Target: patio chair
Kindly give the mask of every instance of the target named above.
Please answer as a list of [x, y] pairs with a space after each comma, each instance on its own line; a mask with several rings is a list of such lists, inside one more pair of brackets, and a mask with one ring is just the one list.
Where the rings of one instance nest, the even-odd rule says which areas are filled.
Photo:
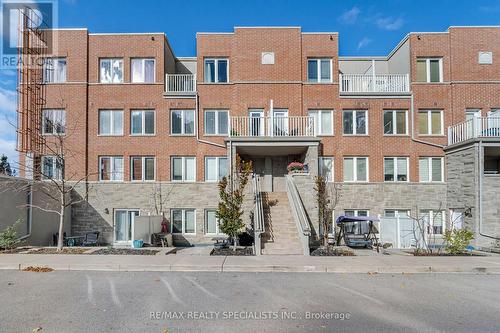
[[[58, 244], [58, 240], [59, 234], [57, 231], [56, 233], [52, 235], [52, 238], [53, 246], [57, 246]], [[66, 232], [63, 232], [63, 245], [66, 245], [66, 236], [67, 238]]]
[[89, 232], [91, 233], [86, 233], [85, 238], [85, 239], [82, 244], [84, 246], [98, 246], [99, 232]]

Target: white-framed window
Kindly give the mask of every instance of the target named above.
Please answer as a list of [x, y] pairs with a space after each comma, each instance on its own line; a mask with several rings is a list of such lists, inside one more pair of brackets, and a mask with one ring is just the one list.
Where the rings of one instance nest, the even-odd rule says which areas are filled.
[[226, 235], [220, 231], [219, 226], [219, 220], [216, 216], [216, 210], [214, 209], [206, 209], [205, 212], [205, 222], [204, 231], [205, 235]]
[[427, 234], [442, 235], [445, 229], [445, 211], [429, 210], [420, 210], [419, 214], [419, 218], [424, 221], [424, 225], [428, 226], [427, 230]]
[[343, 135], [368, 135], [368, 123], [367, 110], [343, 110]]
[[444, 165], [442, 157], [420, 157], [419, 160], [419, 176], [420, 182], [440, 182], [444, 181]]
[[119, 136], [123, 135], [123, 110], [99, 110], [99, 135], [108, 135], [112, 136], [115, 135]]
[[204, 116], [204, 123], [205, 135], [228, 135], [228, 114], [229, 114], [228, 110], [205, 110]]
[[[487, 112], [487, 117], [500, 117], [500, 108], [491, 108], [490, 111]], [[479, 115], [480, 117], [480, 114]]]
[[467, 121], [472, 119], [475, 117], [481, 117], [481, 109], [472, 108], [468, 108], [465, 110], [466, 120]]
[[133, 239], [134, 230], [135, 218], [140, 215], [139, 209], [115, 209], [114, 212], [114, 238], [115, 243], [130, 243]]
[[208, 83], [225, 83], [229, 82], [229, 60], [226, 58], [205, 58], [204, 61], [204, 81]]
[[192, 235], [196, 234], [196, 213], [195, 209], [171, 209], [171, 230], [172, 234], [188, 234]]
[[194, 135], [195, 131], [195, 110], [171, 110], [171, 135]]
[[307, 68], [308, 78], [308, 82], [321, 83], [332, 83], [332, 59], [328, 58], [309, 58]]
[[42, 172], [41, 177], [44, 180], [54, 179], [55, 180], [61, 180], [63, 176], [63, 170], [64, 162], [57, 156], [45, 155], [47, 156], [42, 156], [41, 163]]
[[333, 135], [333, 110], [308, 110], [309, 116], [313, 117], [315, 130], [314, 134], [320, 136], [324, 136]]
[[196, 157], [171, 157], [171, 168], [172, 178], [171, 176], [172, 181], [177, 181], [192, 182], [196, 181]]
[[64, 109], [43, 109], [42, 114], [42, 134], [48, 135], [52, 135], [65, 134], [66, 113]]
[[344, 178], [343, 178], [345, 182], [364, 182], [368, 181], [368, 157], [344, 157]]
[[155, 157], [149, 156], [134, 156], [130, 158], [130, 165], [131, 181], [155, 181]]
[[334, 171], [333, 166], [334, 168], [334, 161], [333, 157], [319, 157], [319, 174], [323, 177], [324, 177], [327, 182], [332, 182], [333, 180]]
[[99, 181], [123, 181], [124, 169], [123, 156], [99, 156]]
[[123, 59], [119, 58], [103, 58], [99, 60], [100, 83], [123, 83]]
[[410, 210], [400, 209], [386, 209], [384, 212], [384, 216], [387, 217], [391, 218], [400, 217], [405, 218], [409, 218], [410, 214]]
[[215, 182], [221, 179], [228, 174], [227, 157], [205, 157], [205, 182]]
[[348, 209], [344, 211], [344, 215], [347, 216], [355, 217], [362, 216], [369, 216], [369, 210], [352, 209]]
[[132, 58], [131, 61], [131, 83], [155, 83], [155, 58]]
[[131, 135], [155, 135], [155, 110], [131, 110]]
[[419, 110], [419, 135], [443, 135], [444, 130], [443, 125], [443, 110]]
[[43, 83], [62, 83], [66, 82], [67, 68], [67, 61], [65, 57], [60, 57], [56, 58], [45, 58], [43, 64]]
[[409, 165], [407, 157], [384, 157], [384, 181], [389, 182], [407, 182], [409, 179], [409, 172], [408, 167]]
[[384, 110], [384, 135], [408, 135], [407, 127], [408, 129], [408, 114], [406, 110]]
[[416, 78], [417, 82], [425, 82], [429, 83], [434, 82], [443, 82], [443, 71], [442, 58], [417, 58], [416, 69]]

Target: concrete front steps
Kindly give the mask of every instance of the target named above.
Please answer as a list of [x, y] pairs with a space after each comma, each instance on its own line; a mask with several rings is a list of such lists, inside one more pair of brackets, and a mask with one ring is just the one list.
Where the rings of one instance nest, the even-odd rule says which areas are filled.
[[262, 237], [262, 254], [269, 255], [303, 255], [302, 245], [298, 235], [296, 224], [293, 218], [288, 197], [286, 192], [264, 192], [263, 199], [265, 226], [265, 231]]

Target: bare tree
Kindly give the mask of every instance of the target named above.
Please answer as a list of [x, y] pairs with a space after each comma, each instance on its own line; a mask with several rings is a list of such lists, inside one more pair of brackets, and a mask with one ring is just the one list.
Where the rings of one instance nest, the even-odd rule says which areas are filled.
[[[415, 208], [416, 215], [408, 214], [408, 216], [413, 222], [413, 232], [414, 238], [416, 242], [416, 247], [417, 251], [422, 251], [430, 253], [433, 253], [433, 249], [430, 244], [436, 244], [436, 235], [434, 232], [430, 232], [431, 225], [429, 224], [431, 216], [433, 222], [440, 213], [441, 214], [442, 206], [442, 202], [440, 202], [438, 209], [434, 210], [432, 216], [420, 214], [420, 211], [418, 205]], [[438, 253], [442, 250], [438, 247]], [[441, 215], [442, 220], [444, 217]], [[443, 222], [443, 228], [444, 226], [444, 220]], [[398, 234], [397, 237], [401, 237]]]
[[162, 183], [160, 182], [156, 184], [155, 184], [153, 188], [151, 196], [151, 200], [155, 210], [155, 214], [158, 215], [163, 215], [164, 213], [164, 206], [168, 200], [169, 197], [174, 188], [173, 186], [170, 186], [166, 192], [164, 192], [164, 188]]
[[[325, 176], [316, 176], [315, 179], [315, 184], [316, 196], [318, 207], [318, 217], [321, 230], [320, 238], [322, 246], [328, 246], [328, 236], [333, 212], [341, 198], [341, 186], [335, 183], [330, 187]], [[333, 229], [336, 227], [333, 225]]]
[[[72, 171], [70, 174], [67, 167], [69, 161], [75, 161], [74, 165], [78, 165], [79, 157], [85, 156], [85, 151], [78, 151], [75, 145], [68, 147], [68, 142], [73, 136], [78, 135], [79, 122], [75, 121], [71, 127], [66, 126], [65, 115], [59, 119], [48, 119], [46, 118], [42, 120], [42, 131], [50, 135], [44, 135], [41, 141], [41, 146], [40, 151], [35, 152], [40, 158], [33, 158], [30, 163], [19, 163], [19, 170], [32, 175], [33, 179], [24, 186], [12, 186], [5, 190], [12, 190], [36, 192], [41, 192], [42, 204], [27, 203], [25, 206], [56, 214], [59, 219], [58, 237], [57, 250], [63, 249], [63, 237], [64, 223], [67, 208], [80, 203], [86, 201], [89, 189], [88, 178], [96, 173], [87, 173], [82, 176], [82, 172]], [[77, 198], [73, 195], [75, 188], [85, 182], [85, 195]], [[61, 97], [60, 101], [61, 109], [64, 109], [64, 101]], [[32, 135], [42, 135], [42, 133], [32, 133]]]

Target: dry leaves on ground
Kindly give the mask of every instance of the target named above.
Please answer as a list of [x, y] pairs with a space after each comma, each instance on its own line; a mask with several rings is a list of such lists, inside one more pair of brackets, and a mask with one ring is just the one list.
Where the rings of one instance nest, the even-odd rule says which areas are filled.
[[33, 266], [29, 266], [25, 268], [24, 267], [23, 271], [36, 272], [51, 272], [55, 269], [53, 269], [49, 267], [43, 267]]

